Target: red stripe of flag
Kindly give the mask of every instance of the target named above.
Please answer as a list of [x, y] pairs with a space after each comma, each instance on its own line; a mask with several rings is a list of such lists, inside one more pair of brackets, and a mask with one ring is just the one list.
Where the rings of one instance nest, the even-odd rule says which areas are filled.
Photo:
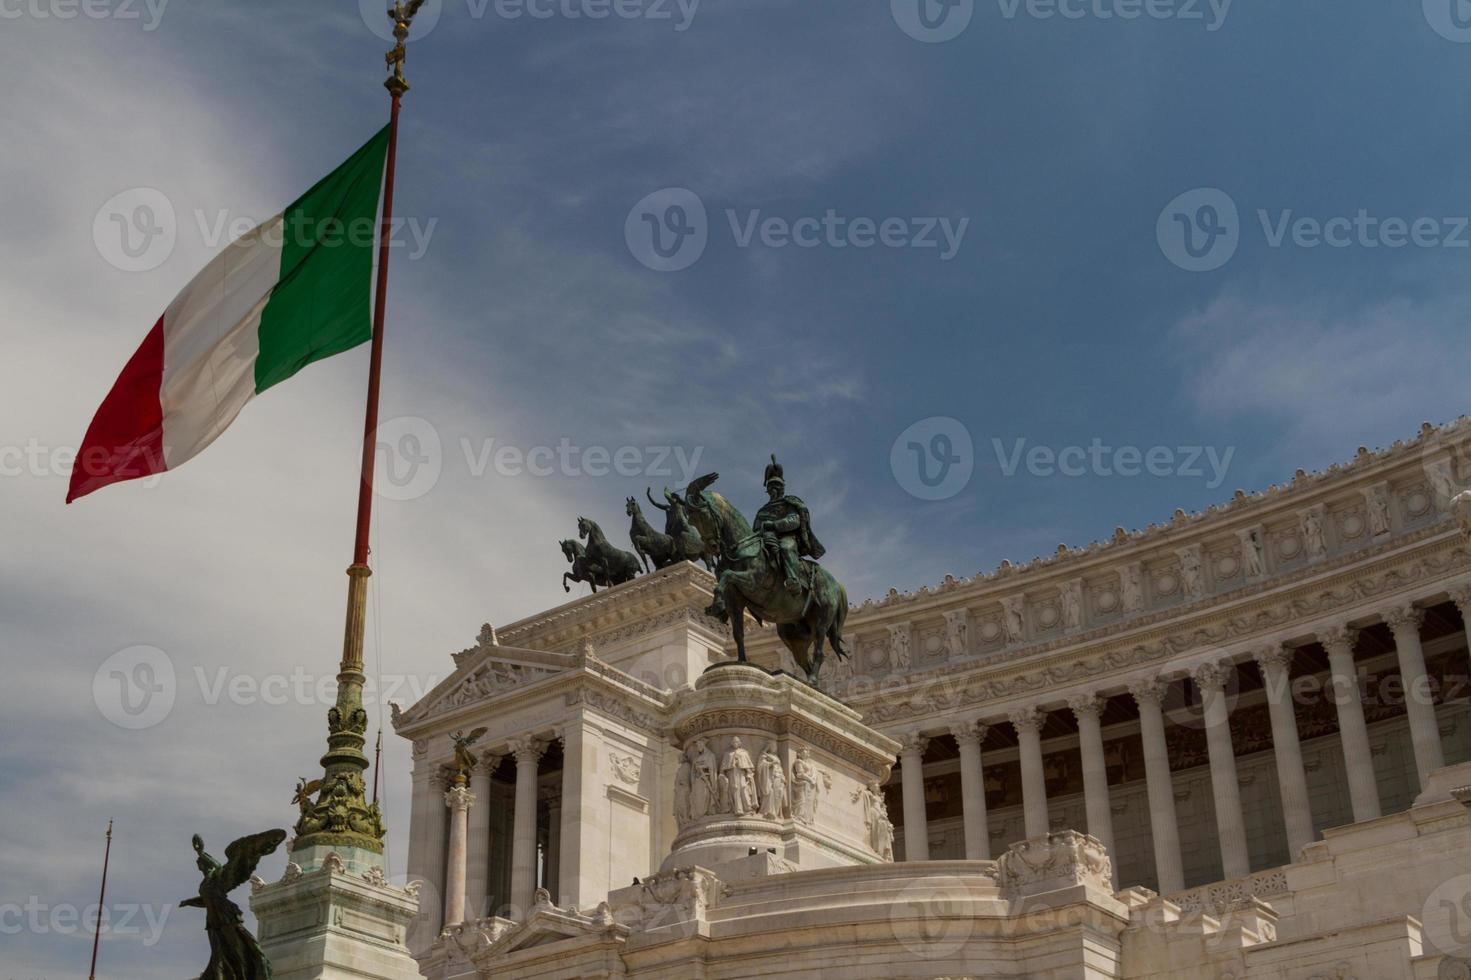
[[153, 475], [164, 471], [162, 412], [160, 394], [164, 365], [164, 322], [161, 316], [121, 373], [92, 420], [76, 458], [67, 497], [67, 503], [110, 484]]

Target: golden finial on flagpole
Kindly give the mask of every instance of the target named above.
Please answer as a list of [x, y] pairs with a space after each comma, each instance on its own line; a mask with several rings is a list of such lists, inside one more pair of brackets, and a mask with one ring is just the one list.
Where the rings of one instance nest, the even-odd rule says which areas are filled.
[[393, 34], [396, 40], [396, 46], [385, 55], [385, 61], [393, 72], [384, 84], [396, 100], [411, 88], [403, 75], [403, 68], [406, 57], [406, 42], [413, 18], [426, 0], [396, 0], [393, 7], [388, 10], [388, 15], [394, 22]]

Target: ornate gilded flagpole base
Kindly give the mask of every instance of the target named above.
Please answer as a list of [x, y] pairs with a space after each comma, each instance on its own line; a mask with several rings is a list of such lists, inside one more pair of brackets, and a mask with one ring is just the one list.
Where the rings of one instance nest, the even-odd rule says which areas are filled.
[[304, 799], [292, 846], [293, 861], [304, 866], [316, 866], [328, 851], [335, 851], [351, 864], [380, 864], [385, 832], [378, 803], [368, 803], [363, 775], [370, 763], [363, 750], [366, 740], [367, 714], [363, 707], [363, 647], [367, 601], [367, 581], [372, 571], [365, 565], [355, 564], [348, 569], [349, 587], [343, 654], [339, 672], [336, 702], [328, 712], [328, 750], [321, 760], [324, 772], [317, 800]]

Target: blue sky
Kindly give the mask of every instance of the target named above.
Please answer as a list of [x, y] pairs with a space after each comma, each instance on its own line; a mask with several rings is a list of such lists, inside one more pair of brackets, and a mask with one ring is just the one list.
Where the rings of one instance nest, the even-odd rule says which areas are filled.
[[[407, 691], [434, 683], [487, 619], [501, 624], [561, 602], [559, 540], [586, 514], [625, 541], [624, 497], [714, 469], [726, 494], [754, 511], [765, 457], [778, 453], [855, 601], [1076, 546], [1284, 480], [1462, 414], [1470, 202], [1465, 177], [1471, 50], [1446, 1], [1157, 3], [1128, 21], [1129, 0], [1054, 8], [991, 0], [949, 9], [966, 27], [943, 44], [913, 38], [914, 1], [737, 0], [625, 5], [636, 17], [570, 18], [591, 0], [557, 0], [548, 18], [505, 16], [523, 3], [442, 0], [437, 25], [410, 47], [397, 209], [428, 237], [394, 253], [384, 403], [398, 446], [429, 454], [430, 479], [378, 502], [371, 659]], [[170, 906], [194, 888], [188, 835], [198, 828], [218, 850], [234, 835], [289, 821], [290, 786], [320, 755], [322, 704], [307, 695], [267, 704], [270, 679], [331, 675], [337, 658], [366, 352], [317, 365], [262, 398], [203, 456], [153, 486], [116, 486], [65, 509], [65, 472], [50, 453], [75, 445], [111, 380], [169, 300], [221, 245], [217, 219], [261, 220], [277, 211], [384, 124], [382, 50], [355, 3], [94, 2], [89, 16], [62, 0], [0, 0], [8, 70], [0, 270], [8, 357], [0, 367], [6, 542], [0, 553], [6, 756], [0, 763], [0, 909], [44, 908], [0, 917], [5, 976], [77, 974], [88, 942], [51, 913], [92, 902], [104, 820], [119, 820], [110, 905], [135, 905], [165, 922], [104, 944], [105, 974], [137, 978], [200, 968], [206, 955], [198, 914]], [[177, 682], [173, 708], [155, 726], [127, 731], [108, 720], [104, 663], [137, 645], [161, 651]], [[173, 212], [174, 247], [147, 272], [118, 269], [109, 206], [132, 218], [140, 188], [164, 196]], [[634, 232], [669, 218], [670, 188], [704, 209], [704, 252], [680, 271], [655, 271]], [[566, 444], [635, 453], [637, 475], [594, 475], [581, 463], [537, 477], [481, 461]], [[904, 433], [917, 425], [922, 458], [942, 431], [971, 474], [943, 500], [922, 500]], [[392, 870], [402, 872], [408, 749], [390, 738], [385, 762]], [[778, 246], [782, 229], [832, 213], [845, 219], [835, 245]], [[1208, 243], [1205, 272], [1180, 267], [1184, 226]], [[892, 224], [894, 246], [863, 247], [856, 219]], [[1155, 475], [1117, 470], [1160, 446]], [[1047, 453], [1089, 462], [1063, 475]], [[1313, 221], [1343, 245], [1317, 245]]]

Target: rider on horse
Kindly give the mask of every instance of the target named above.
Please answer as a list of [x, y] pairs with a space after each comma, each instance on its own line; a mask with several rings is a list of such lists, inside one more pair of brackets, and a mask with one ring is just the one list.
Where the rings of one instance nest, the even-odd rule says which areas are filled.
[[825, 550], [812, 531], [809, 510], [800, 498], [785, 494], [783, 470], [773, 454], [764, 474], [764, 483], [769, 499], [756, 513], [752, 530], [761, 535], [763, 546], [773, 567], [781, 569], [785, 590], [795, 596], [808, 587], [809, 577], [802, 572], [800, 557], [809, 557], [815, 561], [825, 555]]

